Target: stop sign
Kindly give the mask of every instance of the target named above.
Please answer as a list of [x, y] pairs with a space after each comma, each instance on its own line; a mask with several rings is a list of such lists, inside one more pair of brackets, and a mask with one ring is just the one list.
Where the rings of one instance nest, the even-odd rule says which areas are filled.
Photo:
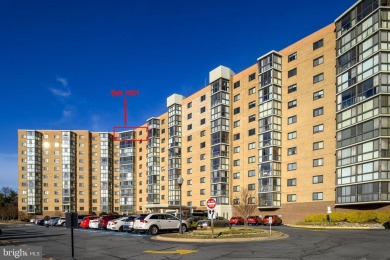
[[207, 208], [211, 209], [215, 208], [216, 204], [216, 200], [213, 198], [209, 198], [206, 203], [207, 204]]

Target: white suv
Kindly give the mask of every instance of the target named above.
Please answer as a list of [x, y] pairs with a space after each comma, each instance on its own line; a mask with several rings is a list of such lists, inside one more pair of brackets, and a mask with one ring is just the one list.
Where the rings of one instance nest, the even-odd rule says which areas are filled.
[[[173, 230], [178, 231], [180, 226], [180, 220], [174, 216], [169, 214], [159, 213], [153, 213], [149, 214], [142, 214], [138, 216], [135, 220], [134, 225], [134, 230], [136, 233], [143, 232], [148, 232], [152, 235], [156, 235], [160, 230], [169, 231]], [[183, 232], [187, 231], [188, 224], [186, 220], [182, 220], [181, 226]]]

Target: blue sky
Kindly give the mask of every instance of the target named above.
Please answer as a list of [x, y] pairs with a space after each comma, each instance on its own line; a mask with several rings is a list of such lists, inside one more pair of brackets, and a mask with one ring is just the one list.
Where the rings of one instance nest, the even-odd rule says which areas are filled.
[[331, 23], [356, 1], [350, 0], [335, 0], [319, 1], [299, 0], [295, 1], [223, 0], [174, 1], [168, 0], [160, 1], [154, 0], [78, 1], [2, 0], [0, 4], [0, 90], [1, 131], [0, 140], [0, 187], [7, 186], [17, 189], [17, 129], [84, 129], [94, 131], [111, 131], [113, 126], [123, 125], [123, 97], [111, 97], [111, 90], [138, 90], [140, 95], [128, 97], [128, 125], [143, 125], [148, 118], [162, 114], [166, 109], [166, 98], [174, 92], [187, 96], [204, 87], [209, 71], [220, 65], [224, 65], [238, 72], [256, 63], [257, 58], [271, 50], [279, 50]]

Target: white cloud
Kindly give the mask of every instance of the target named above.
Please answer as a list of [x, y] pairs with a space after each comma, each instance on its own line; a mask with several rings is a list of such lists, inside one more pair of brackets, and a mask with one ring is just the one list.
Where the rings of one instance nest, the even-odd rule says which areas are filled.
[[56, 81], [60, 83], [61, 83], [62, 87], [60, 88], [54, 88], [52, 87], [48, 88], [51, 93], [55, 96], [60, 97], [68, 97], [71, 95], [71, 91], [69, 87], [68, 86], [68, 82], [66, 78], [61, 77], [57, 76]]
[[67, 79], [65, 78], [59, 77], [58, 74], [56, 80], [62, 84], [64, 86], [62, 87], [67, 87], [68, 83]]

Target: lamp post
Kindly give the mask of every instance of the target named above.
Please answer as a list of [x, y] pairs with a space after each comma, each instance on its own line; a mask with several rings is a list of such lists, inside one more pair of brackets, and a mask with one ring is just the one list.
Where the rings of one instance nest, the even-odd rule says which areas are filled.
[[179, 222], [180, 220], [179, 229], [179, 234], [183, 234], [182, 229], [182, 185], [184, 180], [182, 176], [180, 175], [177, 179], [177, 183], [179, 186], [179, 195], [180, 199], [179, 200]]

